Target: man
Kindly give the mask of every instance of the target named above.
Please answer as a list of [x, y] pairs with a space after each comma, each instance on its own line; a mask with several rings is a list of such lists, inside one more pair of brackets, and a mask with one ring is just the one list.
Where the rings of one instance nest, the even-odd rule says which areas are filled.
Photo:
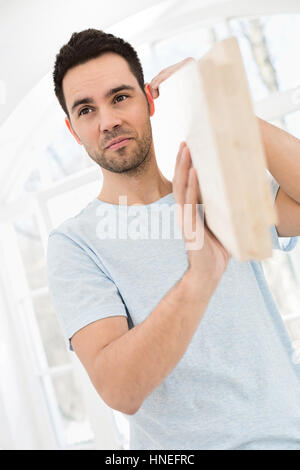
[[[198, 183], [186, 143], [181, 144], [177, 157], [173, 181], [167, 180], [158, 168], [152, 139], [150, 118], [154, 112], [153, 98], [158, 96], [160, 83], [183, 64], [166, 69], [151, 82], [151, 86], [145, 85], [141, 65], [133, 48], [123, 40], [96, 30], [87, 30], [73, 35], [57, 56], [54, 73], [55, 92], [66, 114], [66, 124], [77, 142], [85, 147], [89, 155], [103, 170], [103, 184], [99, 195], [76, 216], [67, 220], [50, 233], [47, 260], [50, 291], [64, 334], [85, 368], [95, 388], [107, 405], [126, 414], [130, 424], [130, 449], [300, 449], [300, 367], [292, 361], [293, 349], [266, 282], [260, 262], [242, 262], [234, 260], [204, 224], [203, 230], [203, 248], [194, 249], [195, 236], [187, 231], [191, 224], [196, 233], [201, 224], [196, 207], [201, 198]], [[271, 230], [274, 248], [288, 250], [295, 246], [300, 230], [300, 179], [299, 140], [260, 120], [272, 184], [273, 197], [279, 214], [279, 224]], [[175, 203], [182, 209], [188, 204], [193, 209], [189, 216], [184, 210], [176, 214], [183, 237], [164, 239], [124, 237], [114, 230], [111, 237], [103, 238], [104, 226], [99, 223], [99, 214], [109, 213], [108, 229], [114, 228], [116, 219], [121, 227], [131, 219], [125, 210], [143, 208], [147, 217], [163, 206], [170, 207]], [[292, 237], [284, 246], [277, 236]], [[125, 204], [119, 201], [126, 195]]]

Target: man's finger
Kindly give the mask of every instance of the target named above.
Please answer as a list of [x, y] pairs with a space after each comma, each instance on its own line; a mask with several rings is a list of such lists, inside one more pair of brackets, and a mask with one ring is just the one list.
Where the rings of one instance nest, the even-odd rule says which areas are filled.
[[159, 91], [158, 87], [154, 87], [153, 85], [149, 84], [150, 91], [153, 99], [156, 99], [159, 95]]
[[184, 147], [186, 144], [185, 142], [181, 142], [177, 155], [175, 165], [174, 173], [172, 182], [173, 184], [173, 189], [176, 188], [178, 173], [178, 168], [180, 160], [182, 156], [182, 151]]
[[186, 188], [188, 180], [189, 169], [191, 165], [191, 161], [189, 155], [188, 148], [185, 146], [182, 151], [182, 155], [179, 159], [179, 162], [176, 171], [175, 181], [173, 186], [174, 188], [173, 190], [176, 202], [183, 206], [185, 199]]

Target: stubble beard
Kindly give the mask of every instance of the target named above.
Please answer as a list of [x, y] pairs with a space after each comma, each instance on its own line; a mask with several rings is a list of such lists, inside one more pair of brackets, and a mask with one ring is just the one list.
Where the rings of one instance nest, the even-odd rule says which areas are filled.
[[[125, 173], [131, 176], [134, 175], [140, 174], [145, 171], [147, 164], [151, 159], [152, 131], [150, 119], [149, 119], [141, 138], [134, 137], [134, 139], [128, 146], [122, 147], [113, 151], [107, 149], [103, 151], [89, 151], [86, 147], [86, 150], [90, 157], [102, 168], [115, 173]], [[124, 135], [131, 135], [123, 131]], [[120, 131], [117, 135], [123, 135]], [[132, 146], [133, 150], [130, 150], [130, 146]], [[111, 138], [115, 138], [118, 136], [114, 136]]]

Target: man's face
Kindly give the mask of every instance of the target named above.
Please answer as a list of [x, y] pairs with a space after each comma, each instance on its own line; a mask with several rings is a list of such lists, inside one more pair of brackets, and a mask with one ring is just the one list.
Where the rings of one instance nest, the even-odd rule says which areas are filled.
[[[117, 174], [138, 168], [142, 162], [147, 160], [152, 142], [152, 134], [148, 102], [135, 77], [132, 73], [126, 60], [117, 54], [109, 52], [69, 70], [63, 80], [63, 91], [70, 118], [71, 132], [81, 141], [90, 157], [102, 167]], [[129, 138], [123, 142], [110, 147], [111, 141], [122, 138]]]

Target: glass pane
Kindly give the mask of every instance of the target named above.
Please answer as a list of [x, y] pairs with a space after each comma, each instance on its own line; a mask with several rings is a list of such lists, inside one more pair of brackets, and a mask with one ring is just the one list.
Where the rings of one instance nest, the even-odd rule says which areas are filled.
[[[86, 152], [83, 146], [79, 145], [68, 130], [63, 119], [62, 119], [57, 122], [57, 127], [52, 132], [51, 140], [45, 150], [46, 153], [45, 158], [45, 162], [47, 162], [47, 168], [50, 172], [52, 181], [55, 182], [62, 180], [68, 176], [88, 167], [89, 166], [93, 165], [93, 161]], [[48, 133], [47, 128], [43, 128], [43, 132]], [[47, 136], [49, 142], [49, 133]]]
[[275, 15], [271, 16], [265, 16], [258, 18], [244, 19], [234, 19], [229, 22], [233, 34], [238, 38], [249, 80], [249, 84], [255, 101], [265, 98], [270, 93], [277, 90], [287, 90], [295, 86], [299, 85], [300, 75], [300, 63], [295, 58], [296, 50], [295, 45], [299, 43], [300, 37], [300, 15]]
[[68, 373], [61, 376], [55, 377], [52, 380], [63, 426], [64, 441], [67, 446], [83, 443], [92, 443], [94, 440], [94, 434], [92, 430], [86, 414], [81, 396], [72, 373]]
[[[155, 46], [154, 52], [156, 56], [157, 64], [161, 69], [173, 64], [190, 56], [198, 60], [205, 53], [206, 53], [211, 45], [214, 38], [211, 30], [207, 28], [199, 28], [178, 34], [158, 42]], [[157, 70], [156, 73], [157, 73], [161, 70]]]
[[129, 450], [129, 446], [130, 428], [129, 422], [123, 414], [117, 411], [112, 409], [113, 413], [116, 423], [120, 436], [120, 439], [122, 443], [123, 449], [128, 450]]
[[64, 365], [70, 362], [69, 354], [67, 348], [67, 346], [62, 334], [49, 294], [45, 294], [33, 299], [33, 307], [43, 343], [49, 367]]
[[300, 15], [293, 14], [295, 15], [276, 15], [266, 18], [263, 24], [264, 32], [273, 64], [276, 70], [279, 88], [281, 90], [286, 90], [300, 84], [299, 83], [300, 77], [300, 65], [299, 60], [294, 60], [297, 56], [297, 49], [296, 45], [299, 44], [300, 38]]
[[99, 179], [88, 184], [80, 185], [76, 188], [70, 191], [65, 192], [48, 200], [47, 205], [53, 227], [56, 227], [65, 220], [70, 217], [72, 217], [79, 213], [88, 203], [97, 197], [100, 191], [102, 183], [102, 178], [99, 174]]
[[21, 256], [23, 262], [27, 280], [30, 289], [36, 289], [47, 285], [46, 264], [45, 256], [43, 247], [35, 216], [32, 214], [27, 214], [22, 217], [20, 217], [15, 221], [14, 226], [16, 233]]
[[300, 110], [289, 114], [285, 116], [286, 130], [290, 133], [294, 135], [295, 137], [300, 138]]

